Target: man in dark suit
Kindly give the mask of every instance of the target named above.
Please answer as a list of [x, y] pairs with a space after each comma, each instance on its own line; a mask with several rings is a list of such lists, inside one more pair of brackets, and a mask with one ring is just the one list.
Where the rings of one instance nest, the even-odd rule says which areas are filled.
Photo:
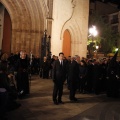
[[117, 61], [118, 50], [110, 61], [109, 60], [107, 71], [107, 96], [110, 97], [120, 97], [119, 95], [120, 95], [119, 89], [120, 89], [119, 81], [120, 77], [119, 78], [119, 73], [120, 69], [119, 71], [119, 65]]
[[54, 84], [53, 95], [53, 100], [54, 104], [57, 104], [55, 105], [59, 104], [63, 104], [62, 99], [63, 89], [63, 85], [65, 81], [66, 77], [66, 63], [63, 59], [64, 57], [64, 53], [60, 52], [62, 53], [59, 53], [59, 59], [55, 61], [54, 60], [53, 69], [53, 80]]
[[71, 62], [68, 63], [67, 68], [67, 73], [68, 79], [70, 86], [70, 93], [69, 97], [71, 101], [77, 101], [77, 98], [75, 98], [75, 95], [77, 88], [79, 77], [79, 65], [76, 60], [77, 57], [71, 57]]

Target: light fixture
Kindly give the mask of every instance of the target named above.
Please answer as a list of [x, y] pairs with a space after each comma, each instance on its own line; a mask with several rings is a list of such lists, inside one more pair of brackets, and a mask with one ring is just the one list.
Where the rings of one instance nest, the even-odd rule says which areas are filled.
[[94, 37], [98, 35], [98, 30], [97, 32], [96, 26], [92, 25], [91, 29], [90, 27], [89, 30], [90, 35], [94, 36]]

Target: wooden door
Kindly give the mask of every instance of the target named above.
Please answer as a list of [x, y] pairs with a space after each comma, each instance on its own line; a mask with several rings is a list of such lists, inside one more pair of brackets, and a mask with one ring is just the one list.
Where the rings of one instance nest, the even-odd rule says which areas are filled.
[[12, 29], [11, 31], [12, 27], [11, 20], [9, 14], [5, 8], [4, 15], [4, 23], [3, 34], [2, 47], [2, 53], [5, 53], [10, 54], [11, 52], [11, 37], [12, 31], [11, 33]]
[[62, 50], [64, 54], [65, 57], [67, 57], [71, 55], [71, 36], [69, 31], [67, 30], [64, 31], [63, 40], [63, 45]]

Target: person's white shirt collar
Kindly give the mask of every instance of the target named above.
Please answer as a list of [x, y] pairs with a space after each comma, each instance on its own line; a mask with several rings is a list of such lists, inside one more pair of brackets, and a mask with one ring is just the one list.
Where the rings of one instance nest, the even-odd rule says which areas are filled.
[[61, 60], [59, 59], [60, 64], [63, 64], [63, 60]]

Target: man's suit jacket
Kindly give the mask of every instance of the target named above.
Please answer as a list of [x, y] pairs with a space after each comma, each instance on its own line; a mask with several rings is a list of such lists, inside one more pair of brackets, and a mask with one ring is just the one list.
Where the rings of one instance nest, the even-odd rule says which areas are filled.
[[67, 68], [67, 75], [70, 82], [77, 82], [79, 78], [79, 65], [74, 59], [71, 64], [71, 62], [68, 63]]
[[57, 60], [55, 62], [54, 60], [53, 69], [53, 81], [56, 82], [62, 82], [63, 83], [66, 79], [66, 63], [63, 59], [63, 64], [61, 68], [60, 62], [61, 61]]

